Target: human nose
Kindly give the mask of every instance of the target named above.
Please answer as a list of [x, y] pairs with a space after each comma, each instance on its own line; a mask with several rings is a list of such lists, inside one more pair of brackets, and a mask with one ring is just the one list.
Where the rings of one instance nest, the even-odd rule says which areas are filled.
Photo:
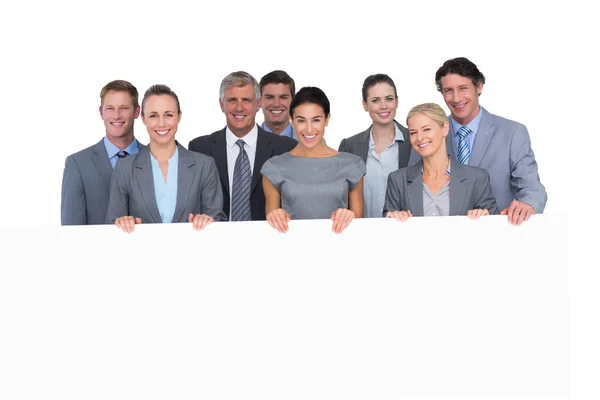
[[458, 91], [453, 91], [452, 94], [452, 101], [456, 103], [459, 102], [460, 98], [459, 93]]
[[281, 102], [279, 98], [276, 95], [273, 100], [273, 104], [276, 108], [277, 107], [279, 106]]

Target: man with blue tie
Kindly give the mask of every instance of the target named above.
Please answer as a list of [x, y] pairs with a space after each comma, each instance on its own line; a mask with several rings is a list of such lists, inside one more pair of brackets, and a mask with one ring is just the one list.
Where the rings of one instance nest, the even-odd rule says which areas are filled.
[[502, 215], [507, 215], [510, 224], [519, 225], [533, 214], [543, 212], [547, 199], [546, 191], [539, 178], [537, 164], [533, 153], [527, 128], [523, 124], [491, 114], [479, 105], [479, 97], [482, 92], [485, 78], [474, 63], [463, 57], [448, 60], [436, 72], [435, 80], [438, 91], [442, 93], [444, 100], [450, 111], [450, 133], [447, 140], [447, 153], [461, 163], [486, 169], [490, 175], [492, 190]]
[[100, 94], [101, 102], [99, 111], [105, 127], [105, 137], [92, 146], [73, 154], [69, 155], [66, 159], [62, 183], [61, 206], [61, 225], [81, 225], [104, 224], [108, 202], [110, 182], [112, 172], [118, 160], [127, 156], [137, 153], [139, 148], [144, 146], [134, 138], [134, 120], [139, 117], [138, 90], [130, 83], [123, 80], [114, 80], [103, 87]]

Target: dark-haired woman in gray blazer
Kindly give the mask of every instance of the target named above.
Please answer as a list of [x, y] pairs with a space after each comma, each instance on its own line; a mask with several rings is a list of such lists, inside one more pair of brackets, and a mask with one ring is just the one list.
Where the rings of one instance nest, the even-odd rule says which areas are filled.
[[226, 220], [222, 210], [223, 202], [222, 190], [215, 162], [211, 157], [187, 150], [176, 142], [175, 135], [181, 116], [181, 112], [177, 96], [166, 85], [154, 85], [147, 90], [142, 101], [142, 119], [147, 129], [150, 139], [149, 146], [139, 151], [136, 155], [126, 156], [118, 162], [112, 175], [107, 216], [107, 223], [114, 223], [125, 232], [132, 232], [138, 223], [150, 223], [190, 222], [196, 230], [200, 230], [215, 220]]
[[369, 218], [378, 218], [382, 217], [388, 174], [408, 165], [412, 147], [410, 143], [408, 130], [395, 120], [398, 103], [398, 98], [395, 84], [389, 76], [384, 74], [375, 74], [367, 77], [363, 83], [362, 94], [364, 110], [368, 112], [373, 124], [364, 131], [341, 141], [338, 151], [351, 153], [360, 156], [366, 165], [363, 194], [364, 200], [364, 217]]
[[415, 164], [389, 174], [384, 209], [385, 216], [403, 221], [412, 216], [435, 216], [466, 215], [470, 218], [476, 219], [483, 215], [500, 214], [491, 188], [489, 175], [484, 169], [464, 165], [449, 158], [446, 149], [446, 139], [449, 129], [448, 119], [439, 105], [431, 103], [415, 106], [408, 114], [407, 121], [412, 146], [421, 155], [422, 160]]

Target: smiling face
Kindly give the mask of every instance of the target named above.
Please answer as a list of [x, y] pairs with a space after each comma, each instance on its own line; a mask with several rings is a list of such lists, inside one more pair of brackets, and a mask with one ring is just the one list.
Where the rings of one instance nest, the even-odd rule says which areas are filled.
[[292, 98], [291, 90], [288, 85], [281, 83], [272, 83], [264, 86], [262, 91], [261, 104], [263, 111], [265, 123], [271, 130], [275, 130], [280, 127], [283, 128], [289, 123], [289, 108]]
[[296, 106], [292, 122], [293, 127], [300, 142], [307, 148], [313, 148], [319, 143], [320, 143], [324, 135], [325, 128], [328, 124], [329, 119], [329, 115], [326, 116], [323, 109], [320, 105], [312, 103], [307, 103]]
[[260, 107], [260, 102], [256, 97], [255, 88], [250, 84], [241, 87], [233, 86], [226, 88], [224, 92], [224, 98], [219, 100], [222, 111], [225, 113], [228, 127], [237, 137], [242, 137], [251, 131], [255, 124], [255, 117]]
[[449, 125], [447, 119], [442, 126], [431, 118], [421, 113], [417, 113], [409, 118], [407, 123], [410, 134], [410, 140], [413, 147], [423, 158], [442, 152], [446, 152], [445, 139], [449, 130]]
[[153, 95], [145, 99], [142, 120], [146, 126], [151, 143], [161, 144], [162, 145], [173, 141], [178, 128], [178, 124], [181, 118], [181, 113], [178, 113], [177, 101], [171, 95]]
[[377, 83], [368, 89], [367, 94], [367, 101], [363, 101], [363, 107], [369, 114], [374, 123], [383, 124], [387, 124], [392, 123], [396, 115], [396, 111], [398, 106], [398, 101], [393, 88], [389, 83]]
[[475, 86], [470, 78], [462, 76], [458, 74], [449, 74], [441, 78], [441, 90], [446, 104], [450, 110], [454, 120], [462, 125], [466, 125], [472, 121], [477, 115], [480, 109], [478, 98], [482, 91], [483, 86], [482, 82]]
[[128, 92], [124, 91], [108, 91], [105, 96], [99, 109], [100, 114], [105, 126], [107, 138], [112, 141], [116, 139], [124, 139], [128, 137], [133, 137], [134, 120], [139, 116], [140, 111], [140, 107], [134, 108], [132, 99]]

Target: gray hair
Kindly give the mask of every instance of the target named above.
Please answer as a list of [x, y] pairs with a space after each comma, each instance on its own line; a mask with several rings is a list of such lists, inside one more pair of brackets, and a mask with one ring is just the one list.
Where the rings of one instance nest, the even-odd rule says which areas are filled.
[[224, 78], [221, 83], [220, 88], [220, 100], [224, 102], [225, 90], [233, 86], [238, 87], [243, 87], [249, 84], [254, 86], [257, 101], [260, 97], [260, 90], [259, 85], [255, 78], [247, 72], [243, 71], [237, 71], [231, 73]]

